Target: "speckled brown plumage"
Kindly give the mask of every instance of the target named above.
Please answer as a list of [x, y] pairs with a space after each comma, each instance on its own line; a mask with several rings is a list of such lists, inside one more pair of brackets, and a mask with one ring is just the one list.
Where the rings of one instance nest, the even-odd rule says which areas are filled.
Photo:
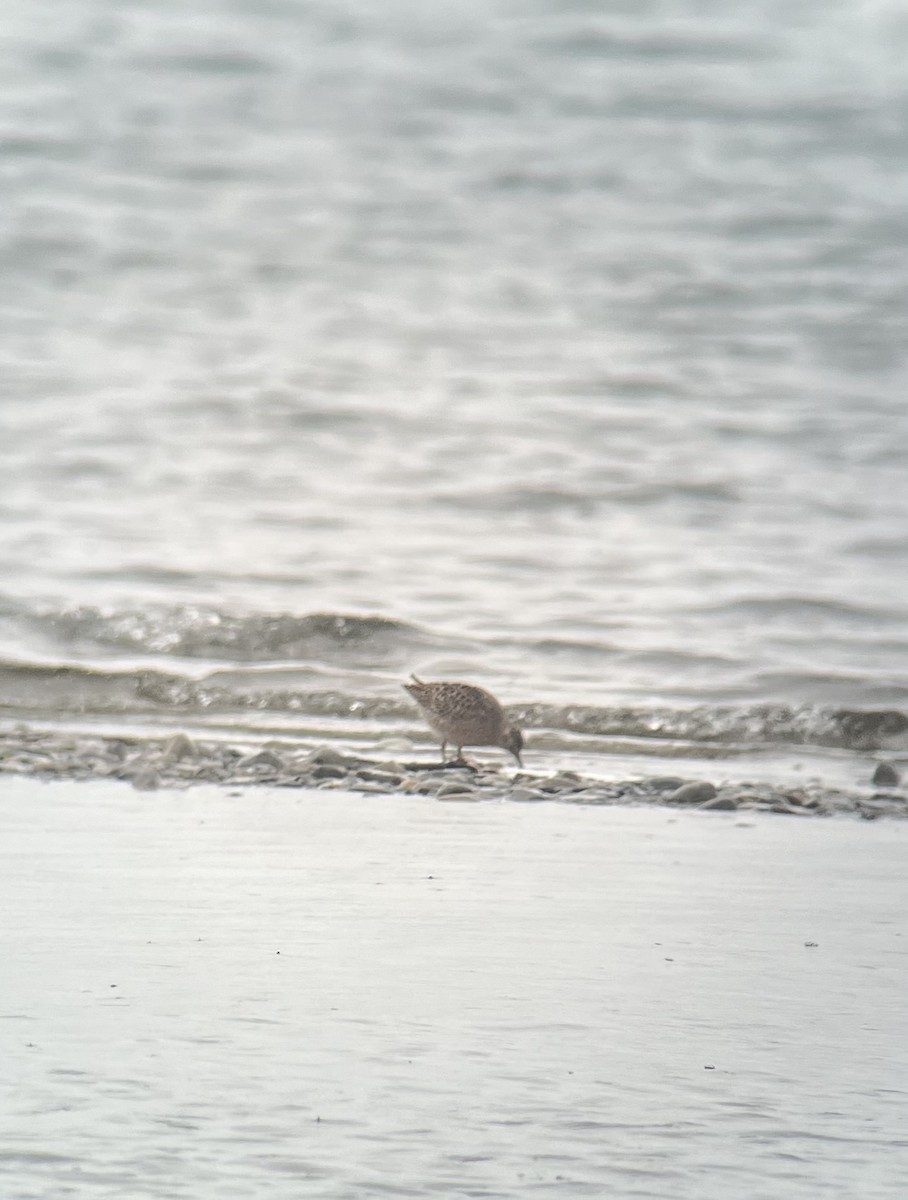
[[456, 747], [458, 760], [462, 760], [463, 746], [498, 746], [509, 751], [521, 766], [520, 752], [524, 743], [520, 730], [511, 725], [500, 703], [486, 690], [468, 683], [446, 681], [424, 682], [413, 675], [411, 683], [402, 685], [418, 703], [428, 723], [441, 737], [443, 759], [449, 742]]

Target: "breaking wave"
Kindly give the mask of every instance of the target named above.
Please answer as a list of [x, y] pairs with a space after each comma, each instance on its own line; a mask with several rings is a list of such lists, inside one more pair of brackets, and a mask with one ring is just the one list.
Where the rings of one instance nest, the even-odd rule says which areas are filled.
[[431, 636], [410, 623], [383, 617], [333, 613], [240, 615], [205, 606], [189, 605], [128, 610], [85, 606], [59, 610], [48, 607], [26, 612], [7, 607], [0, 615], [26, 624], [43, 642], [71, 652], [89, 654], [98, 652], [235, 662], [268, 662], [311, 659], [368, 648], [369, 658], [379, 660], [432, 642]]
[[[179, 712], [189, 726], [194, 715], [245, 713], [244, 725], [256, 712], [394, 724], [415, 718], [412, 704], [389, 683], [387, 695], [365, 694], [338, 687], [315, 686], [304, 671], [242, 669], [210, 673], [202, 678], [151, 669], [114, 671], [85, 667], [6, 663], [0, 663], [0, 711], [11, 717], [37, 717], [56, 714], [151, 716], [156, 712]], [[860, 751], [908, 749], [908, 714], [896, 709], [869, 710], [764, 704], [733, 706], [702, 705], [690, 708], [631, 706], [599, 707], [529, 703], [510, 706], [509, 713], [525, 728], [587, 739], [636, 739], [645, 753], [645, 743], [678, 743], [706, 747], [818, 746]]]

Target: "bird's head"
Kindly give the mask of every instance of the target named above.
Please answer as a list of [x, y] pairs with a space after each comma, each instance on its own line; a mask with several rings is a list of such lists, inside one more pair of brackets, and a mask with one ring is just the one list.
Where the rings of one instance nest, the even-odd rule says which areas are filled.
[[521, 754], [524, 744], [523, 736], [520, 730], [515, 727], [509, 727], [505, 732], [501, 743], [502, 747], [510, 752], [515, 758], [519, 766], [522, 766]]

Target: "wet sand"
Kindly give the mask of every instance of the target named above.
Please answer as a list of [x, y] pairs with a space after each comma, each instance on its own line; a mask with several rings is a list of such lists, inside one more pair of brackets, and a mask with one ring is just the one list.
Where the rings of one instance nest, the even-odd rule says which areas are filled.
[[115, 782], [51, 783], [5, 775], [0, 781], [0, 1051], [3, 1063], [0, 1179], [9, 1197], [249, 1198], [351, 1200], [362, 1196], [603, 1197], [900, 1198], [908, 1192], [908, 1056], [905, 825], [902, 821], [796, 820], [782, 815], [551, 803], [446, 803], [432, 797], [216, 786], [146, 792]]

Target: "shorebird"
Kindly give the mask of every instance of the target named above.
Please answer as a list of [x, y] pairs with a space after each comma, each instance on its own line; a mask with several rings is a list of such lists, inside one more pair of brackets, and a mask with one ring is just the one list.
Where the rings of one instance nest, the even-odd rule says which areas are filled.
[[418, 703], [428, 723], [441, 738], [441, 752], [443, 761], [449, 742], [457, 748], [457, 761], [463, 762], [463, 746], [497, 746], [509, 751], [522, 767], [520, 753], [523, 747], [523, 738], [519, 729], [511, 724], [501, 705], [490, 693], [480, 687], [465, 683], [445, 681], [425, 682], [412, 675], [413, 682], [402, 685]]

